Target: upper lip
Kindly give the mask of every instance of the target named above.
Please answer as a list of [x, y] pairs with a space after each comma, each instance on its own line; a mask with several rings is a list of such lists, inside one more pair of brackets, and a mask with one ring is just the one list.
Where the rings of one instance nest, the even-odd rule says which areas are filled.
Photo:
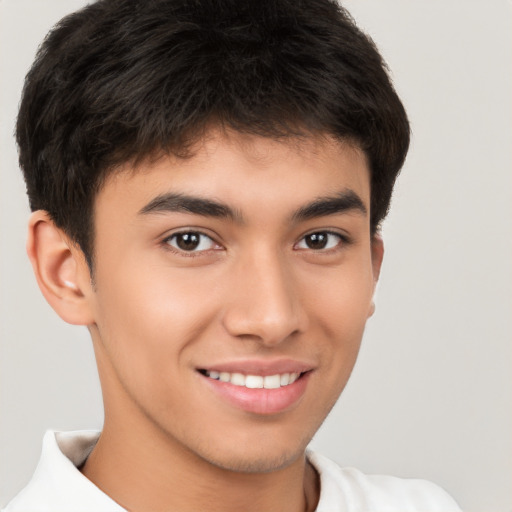
[[210, 364], [203, 366], [199, 366], [197, 370], [215, 371], [219, 372], [238, 373], [249, 375], [270, 376], [270, 375], [290, 373], [303, 373], [314, 369], [314, 365], [307, 362], [289, 359], [265, 360], [258, 360], [253, 359], [249, 360], [239, 360]]

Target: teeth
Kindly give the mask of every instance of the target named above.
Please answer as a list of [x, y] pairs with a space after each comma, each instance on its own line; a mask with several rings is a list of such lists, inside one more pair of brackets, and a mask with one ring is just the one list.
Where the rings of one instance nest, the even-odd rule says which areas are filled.
[[[254, 389], [259, 388], [263, 388], [264, 386], [264, 378], [260, 376], [248, 375], [245, 379], [245, 386], [248, 388]], [[232, 381], [231, 382], [235, 384], [236, 385], [237, 384]]]
[[282, 374], [280, 377], [280, 384], [281, 386], [285, 386], [289, 384], [290, 382], [290, 374], [286, 373], [287, 374]]
[[228, 382], [236, 386], [241, 386], [253, 389], [259, 389], [263, 388], [268, 389], [277, 389], [281, 387], [289, 385], [296, 381], [299, 377], [301, 373], [291, 373], [277, 374], [268, 376], [246, 375], [239, 373], [235, 373], [212, 371], [205, 370], [205, 375], [215, 380], [219, 380], [223, 382]]
[[235, 385], [238, 386], [245, 386], [246, 383], [246, 379], [244, 375], [239, 373], [232, 373], [230, 382]]
[[280, 387], [281, 386], [280, 381], [280, 375], [274, 375], [270, 376], [265, 376], [263, 380], [263, 387], [267, 389], [276, 389]]

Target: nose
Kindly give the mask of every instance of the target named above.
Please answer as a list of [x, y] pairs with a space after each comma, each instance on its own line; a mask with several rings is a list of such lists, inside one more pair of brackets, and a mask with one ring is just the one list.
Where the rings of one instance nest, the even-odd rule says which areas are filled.
[[278, 344], [295, 334], [305, 330], [307, 321], [306, 314], [302, 306], [296, 283], [290, 265], [276, 254], [263, 254], [259, 254], [238, 262], [236, 270], [232, 275], [229, 304], [224, 312], [223, 319], [224, 328], [232, 335], [237, 337], [257, 339], [260, 343], [270, 347]]

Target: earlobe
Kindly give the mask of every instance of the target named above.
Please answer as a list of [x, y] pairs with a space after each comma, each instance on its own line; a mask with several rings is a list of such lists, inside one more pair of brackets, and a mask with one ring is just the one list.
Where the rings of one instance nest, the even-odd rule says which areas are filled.
[[28, 228], [27, 252], [32, 265], [37, 282], [46, 300], [62, 319], [71, 324], [80, 325], [90, 325], [93, 321], [92, 309], [91, 305], [92, 289], [90, 282], [89, 270], [82, 252], [69, 239], [52, 221], [47, 212], [40, 210], [31, 215]]

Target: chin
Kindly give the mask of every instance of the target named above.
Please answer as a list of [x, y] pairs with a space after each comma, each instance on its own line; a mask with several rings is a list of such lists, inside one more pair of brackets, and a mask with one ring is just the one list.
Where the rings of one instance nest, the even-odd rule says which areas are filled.
[[[301, 438], [290, 444], [291, 438], [287, 443], [282, 440], [272, 436], [256, 439], [250, 439], [243, 443], [229, 439], [228, 445], [222, 446], [222, 443], [212, 443], [205, 449], [196, 449], [196, 455], [213, 466], [228, 471], [240, 473], [269, 473], [284, 469], [303, 457], [312, 435]], [[212, 446], [215, 446], [215, 450], [211, 450]]]
[[293, 453], [283, 453], [265, 456], [260, 453], [254, 456], [241, 454], [233, 455], [226, 457], [205, 458], [206, 462], [214, 466], [227, 471], [246, 474], [257, 473], [261, 474], [274, 472], [284, 469], [292, 464], [297, 460], [304, 455], [305, 448]]

